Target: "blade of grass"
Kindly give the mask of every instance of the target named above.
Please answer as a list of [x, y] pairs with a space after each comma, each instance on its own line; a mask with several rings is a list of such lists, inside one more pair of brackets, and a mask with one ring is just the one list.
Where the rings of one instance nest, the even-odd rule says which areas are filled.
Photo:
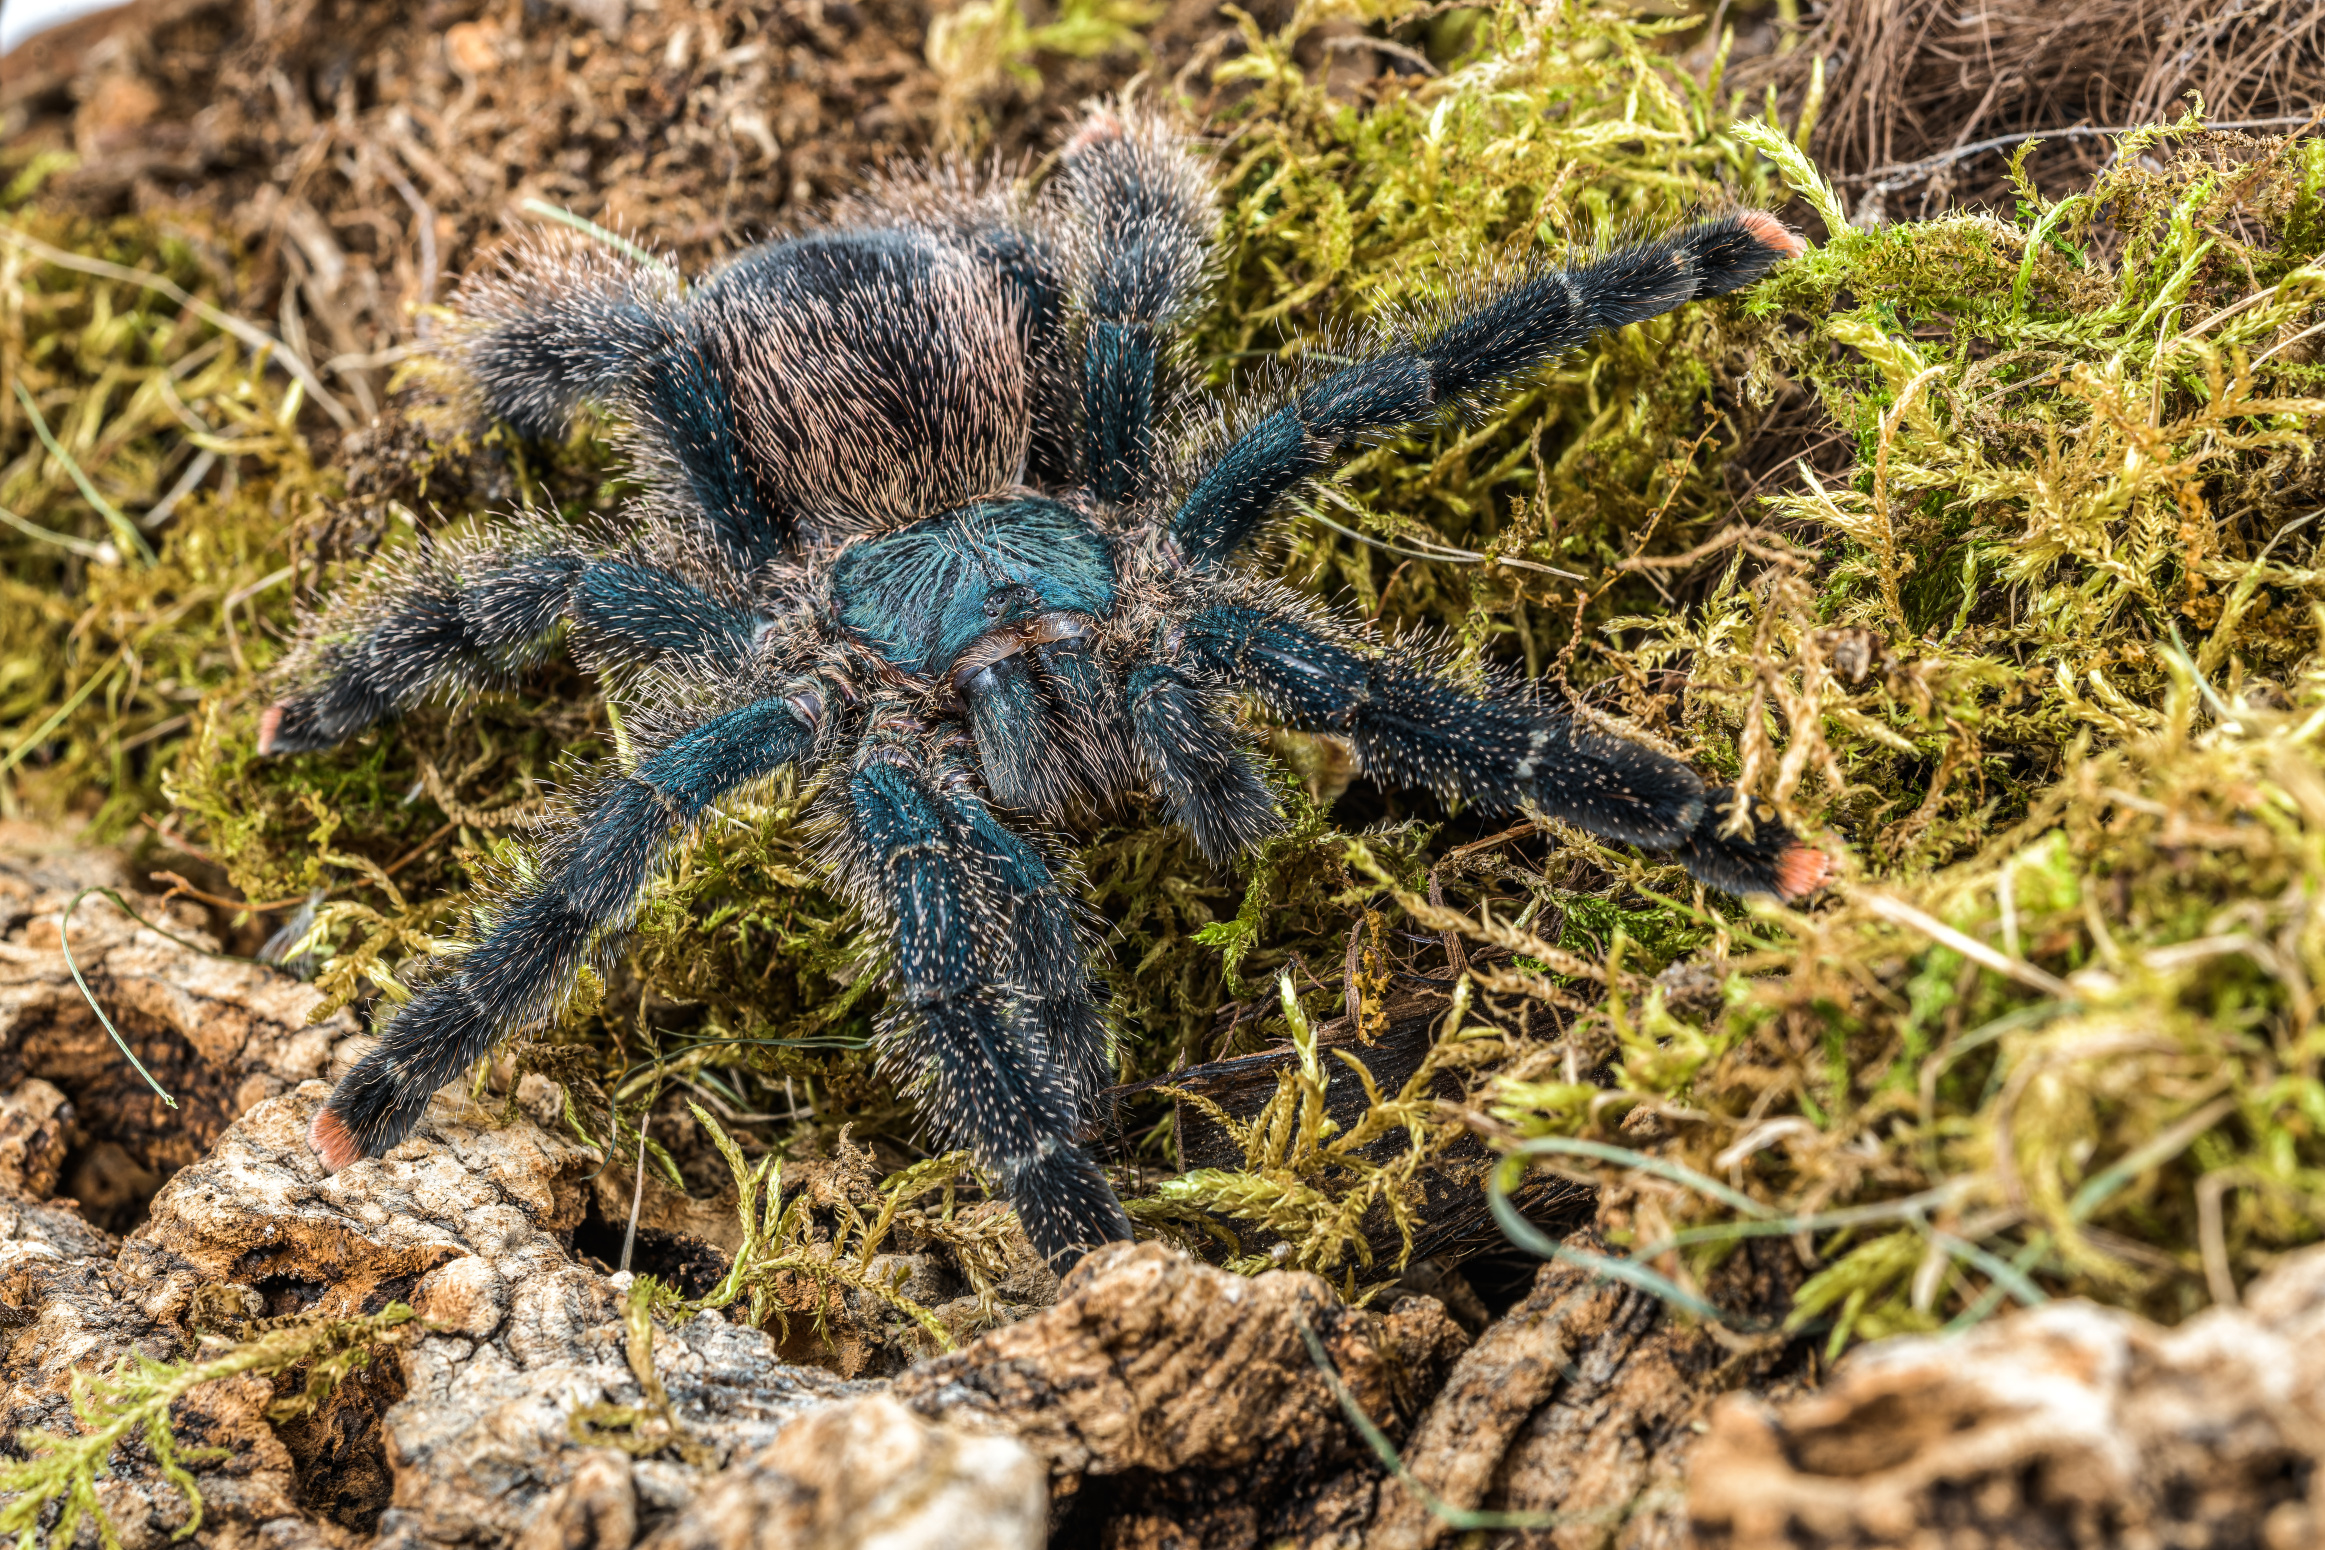
[[117, 673], [121, 665], [118, 660], [105, 671], [93, 675], [80, 688], [21, 741], [0, 763], [0, 777], [7, 774], [71, 715], [94, 691]]
[[1611, 1162], [1697, 1190], [1746, 1215], [1760, 1219], [1775, 1215], [1773, 1208], [1684, 1165], [1619, 1146], [1577, 1138], [1551, 1136], [1531, 1139], [1514, 1149], [1511, 1156], [1573, 1155]]
[[2238, 1106], [2235, 1095], [2223, 1095], [2178, 1121], [2147, 1144], [2135, 1150], [2085, 1183], [2069, 1201], [2069, 1216], [2078, 1223], [2088, 1219], [2101, 1205], [2143, 1172], [2179, 1154]]
[[125, 901], [117, 891], [109, 887], [97, 886], [79, 890], [59, 917], [60, 948], [77, 987], [110, 1036], [138, 1072], [169, 1107], [176, 1108], [174, 1097], [162, 1088], [130, 1048], [94, 996], [74, 960], [69, 942], [70, 922], [81, 901], [92, 894], [102, 895], [144, 928], [182, 948], [208, 958], [229, 962], [258, 964], [260, 960], [206, 948], [153, 923]]
[[17, 397], [29, 416], [36, 435], [45, 449], [61, 463], [83, 496], [111, 527], [127, 552], [135, 552], [150, 566], [158, 557], [137, 526], [97, 489], [86, 473], [55, 437], [23, 381], [13, 383]]
[[683, 279], [676, 267], [666, 260], [618, 234], [571, 211], [537, 198], [528, 198], [519, 206], [526, 212], [574, 229], [622, 253], [641, 265], [655, 270], [676, 285], [683, 287]]
[[71, 535], [45, 528], [26, 519], [5, 507], [0, 507], [0, 521], [35, 540], [57, 547], [99, 564], [116, 565], [120, 563], [120, 554], [109, 545], [99, 544]]
[[1554, 1241], [1519, 1213], [1508, 1197], [1514, 1181], [1510, 1176], [1514, 1159], [1507, 1159], [1489, 1175], [1489, 1207], [1499, 1227], [1514, 1244], [1540, 1257], [1582, 1268], [1603, 1279], [1627, 1283], [1703, 1320], [1739, 1329], [1753, 1327], [1752, 1321], [1740, 1321], [1644, 1265], [1569, 1248]]

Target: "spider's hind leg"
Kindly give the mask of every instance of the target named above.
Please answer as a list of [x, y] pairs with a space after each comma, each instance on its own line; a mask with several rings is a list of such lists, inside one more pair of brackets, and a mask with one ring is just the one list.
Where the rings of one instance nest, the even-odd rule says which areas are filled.
[[538, 438], [563, 435], [573, 408], [584, 399], [614, 400], [674, 337], [680, 310], [675, 272], [649, 266], [592, 242], [552, 239], [524, 242], [504, 252], [495, 265], [464, 286], [458, 300], [462, 323], [454, 352], [478, 385], [489, 417], [506, 420], [523, 435]]
[[1129, 1239], [1130, 1225], [1101, 1171], [1075, 1138], [1089, 1072], [1103, 1048], [1103, 1032], [1081, 976], [1070, 919], [1056, 932], [1062, 906], [1052, 889], [1027, 888], [1040, 861], [1030, 848], [970, 811], [975, 799], [948, 792], [916, 757], [889, 743], [874, 749], [846, 783], [846, 823], [872, 903], [889, 919], [895, 962], [896, 1017], [889, 1034], [898, 1057], [930, 1078], [934, 1093], [923, 1109], [945, 1141], [968, 1145], [1010, 1198], [1037, 1252], [1059, 1267], [1097, 1243]]
[[1124, 107], [1095, 109], [1065, 148], [1062, 183], [1078, 237], [1075, 298], [1083, 317], [1082, 397], [1084, 408], [1083, 480], [1100, 501], [1121, 506], [1149, 492], [1157, 464], [1157, 435], [1167, 404], [1166, 371], [1175, 331], [1200, 298], [1211, 253], [1214, 210], [1205, 174], [1159, 120]]

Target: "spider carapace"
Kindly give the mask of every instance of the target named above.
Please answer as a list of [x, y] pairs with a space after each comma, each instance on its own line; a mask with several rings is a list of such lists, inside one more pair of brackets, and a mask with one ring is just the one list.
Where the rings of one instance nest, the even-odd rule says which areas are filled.
[[1491, 400], [1589, 336], [1747, 285], [1802, 245], [1768, 214], [1742, 210], [1565, 266], [1521, 258], [1454, 288], [1437, 311], [1383, 326], [1356, 359], [1237, 411], [1207, 403], [1175, 368], [1175, 341], [1206, 292], [1215, 215], [1199, 163], [1155, 120], [1125, 108], [1098, 108], [1068, 144], [1044, 189], [944, 169], [891, 177], [816, 231], [751, 250], [689, 291], [668, 267], [588, 244], [518, 246], [463, 290], [457, 350], [488, 414], [529, 435], [556, 434], [585, 399], [625, 421], [647, 492], [615, 527], [581, 530], [540, 514], [419, 547], [313, 619], [260, 730], [262, 752], [323, 748], [421, 701], [503, 683], [564, 639], [622, 700], [631, 756], [577, 782], [525, 866], [333, 1092], [311, 1135], [329, 1167], [381, 1154], [411, 1134], [432, 1095], [501, 1039], [554, 1019], [584, 964], [613, 951], [653, 873], [717, 803], [795, 768], [825, 865], [883, 939], [892, 974], [883, 1042], [940, 1143], [970, 1147], [1053, 1262], [1131, 1231], [1108, 1181], [1077, 1138], [1110, 1071], [1113, 1032], [1063, 823], [1088, 805], [1143, 799], [1226, 866], [1282, 823], [1251, 720], [1339, 735], [1371, 778], [1493, 811], [1529, 810], [1677, 858], [1707, 885], [1798, 898], [1823, 884], [1829, 860], [1764, 813], [1740, 835], [1723, 834], [1735, 799], [1660, 752], [1588, 730], [1534, 685], [1471, 673], [1239, 567], [1289, 493], [1349, 448]]

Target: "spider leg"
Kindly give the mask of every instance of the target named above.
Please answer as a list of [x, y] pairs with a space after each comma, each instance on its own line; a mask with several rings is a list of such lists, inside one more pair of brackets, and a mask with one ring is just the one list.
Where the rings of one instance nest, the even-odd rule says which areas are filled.
[[488, 538], [476, 544], [436, 543], [396, 580], [377, 589], [323, 630], [292, 667], [300, 686], [276, 702], [262, 717], [258, 751], [290, 753], [328, 747], [439, 692], [487, 688], [541, 659], [561, 627], [572, 625], [590, 661], [604, 667], [624, 667], [673, 658], [734, 666], [748, 659], [758, 621], [749, 611], [723, 602], [679, 574], [639, 559], [596, 555], [579, 546], [539, 546], [515, 552]]
[[1125, 684], [1134, 747], [1169, 820], [1189, 830], [1203, 854], [1218, 866], [1249, 850], [1282, 824], [1273, 795], [1268, 790], [1259, 759], [1216, 702], [1221, 695], [1172, 666], [1152, 662], [1133, 671]]
[[1762, 805], [1754, 813], [1750, 832], [1733, 837], [1720, 833], [1736, 805], [1736, 792], [1724, 787], [1706, 791], [1706, 816], [1689, 838], [1674, 854], [1698, 881], [1730, 893], [1772, 892], [1787, 900], [1798, 900], [1822, 887], [1833, 876], [1833, 859], [1825, 852], [1800, 843], [1783, 825], [1773, 810]]
[[565, 238], [521, 242], [502, 251], [497, 262], [461, 287], [455, 353], [480, 389], [486, 412], [533, 439], [563, 436], [574, 408], [585, 399], [617, 400], [677, 333], [681, 305], [674, 276], [596, 243]]
[[1692, 299], [1722, 294], [1757, 279], [1780, 261], [1803, 251], [1801, 240], [1763, 212], [1743, 211], [1615, 252], [1573, 270], [1539, 268], [1498, 286], [1468, 309], [1400, 346], [1304, 387], [1282, 406], [1260, 418], [1212, 459], [1170, 519], [1170, 533], [1188, 560], [1210, 566], [1226, 561], [1257, 533], [1281, 496], [1300, 480], [1322, 470], [1345, 442], [1425, 421], [1448, 405], [1474, 400], [1601, 332], [1667, 312]]
[[1026, 363], [1030, 432], [1024, 481], [1038, 488], [1058, 488], [1072, 483], [1075, 462], [1071, 435], [1077, 386], [1067, 355], [1069, 297], [1064, 256], [1047, 234], [1012, 213], [994, 213], [965, 227], [959, 238], [974, 256], [991, 268], [1014, 305], [1020, 348]]
[[1060, 640], [1039, 645], [1032, 650], [1067, 758], [1090, 793], [1109, 794], [1135, 783], [1137, 776], [1121, 683], [1110, 665], [1084, 640]]
[[1100, 501], [1122, 506], [1149, 491], [1155, 466], [1158, 425], [1165, 406], [1165, 366], [1178, 325], [1201, 296], [1215, 215], [1203, 172], [1158, 121], [1123, 109], [1101, 107], [1092, 113], [1064, 150], [1064, 197], [1083, 241], [1077, 299], [1083, 318], [1084, 483]]
[[1080, 636], [1044, 641], [956, 675], [956, 684], [976, 746], [987, 791], [1005, 807], [1020, 811], [1056, 814], [1073, 798], [1097, 799], [1128, 786], [1134, 777], [1121, 690], [1108, 667]]
[[1055, 812], [1081, 784], [1062, 747], [1030, 650], [1001, 659], [980, 670], [963, 685], [962, 698], [969, 726], [979, 749], [986, 782], [995, 799], [1010, 808], [1027, 812]]
[[455, 355], [478, 386], [486, 412], [532, 438], [562, 436], [574, 409], [586, 399], [604, 403], [633, 418], [650, 451], [665, 462], [705, 531], [744, 567], [779, 554], [792, 535], [791, 513], [763, 487], [736, 432], [737, 406], [726, 375], [717, 369], [715, 330], [706, 331], [703, 309], [683, 295], [675, 271], [613, 252], [602, 244], [552, 240], [516, 244], [461, 289]]
[[1104, 1014], [1105, 993], [1089, 972], [1093, 951], [1076, 906], [1047, 859], [1030, 840], [1011, 829], [974, 792], [967, 767], [948, 761], [938, 785], [948, 822], [1009, 904], [1002, 915], [1003, 947], [1013, 979], [1029, 991], [1032, 1011], [1047, 1040], [1053, 1067], [1069, 1076], [1077, 1118], [1084, 1117], [1107, 1080], [1113, 1041]]
[[481, 388], [486, 408], [530, 435], [556, 434], [581, 399], [599, 399], [631, 418], [666, 487], [739, 569], [750, 570], [786, 553], [803, 528], [833, 530], [909, 517], [1015, 481], [1026, 463], [1030, 426], [1018, 303], [997, 265], [925, 229], [812, 233], [752, 249], [681, 297], [671, 273], [595, 250], [524, 245], [463, 292], [460, 356]]
[[314, 1122], [309, 1141], [333, 1170], [366, 1156], [379, 1156], [411, 1132], [434, 1093], [507, 1035], [547, 1021], [569, 991], [580, 968], [629, 918], [640, 891], [665, 851], [719, 799], [806, 756], [814, 744], [823, 698], [812, 682], [721, 714], [676, 736], [623, 775], [590, 791], [565, 829], [540, 855], [534, 879], [500, 905], [488, 935], [396, 1013], [375, 1048], [340, 1082]]
[[1526, 805], [1608, 840], [1675, 852], [1695, 877], [1731, 892], [1769, 891], [1796, 898], [1822, 883], [1825, 859], [1772, 820], [1760, 825], [1753, 841], [1722, 840], [1715, 831], [1723, 820], [1693, 770], [1643, 746], [1577, 728], [1569, 715], [1520, 696], [1483, 697], [1458, 686], [1424, 660], [1394, 653], [1373, 656], [1332, 640], [1286, 614], [1245, 605], [1219, 604], [1192, 615], [1181, 628], [1182, 650], [1220, 683], [1247, 690], [1294, 728], [1347, 736], [1365, 770], [1392, 784], [1425, 788], [1497, 811]]
[[1099, 1242], [1129, 1239], [1130, 1223], [1096, 1165], [1076, 1140], [1078, 1083], [1060, 1076], [1051, 1057], [1050, 1037], [1023, 986], [1007, 982], [1027, 944], [1007, 917], [1026, 903], [1022, 897], [984, 898], [979, 876], [991, 854], [989, 839], [963, 832], [958, 802], [949, 803], [912, 760], [892, 746], [877, 751], [851, 775], [846, 793], [850, 838], [860, 853], [870, 889], [890, 921], [896, 973], [894, 1047], [908, 1063], [929, 1073], [935, 1090], [925, 1109], [941, 1136], [965, 1144], [997, 1175], [1038, 1252], [1056, 1264]]

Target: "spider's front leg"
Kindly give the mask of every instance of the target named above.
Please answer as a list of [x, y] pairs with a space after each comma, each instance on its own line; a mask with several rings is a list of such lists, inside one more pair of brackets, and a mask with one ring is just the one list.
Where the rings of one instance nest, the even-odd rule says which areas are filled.
[[823, 716], [825, 691], [811, 680], [726, 713], [682, 733], [588, 795], [564, 831], [539, 856], [534, 880], [500, 905], [486, 938], [467, 951], [447, 974], [424, 987], [388, 1024], [377, 1046], [340, 1082], [312, 1125], [310, 1143], [330, 1169], [382, 1154], [411, 1132], [434, 1094], [504, 1037], [549, 1021], [570, 990], [581, 966], [629, 919], [640, 891], [667, 848], [724, 796], [808, 756]]
[[379, 721], [399, 716], [434, 694], [492, 687], [542, 658], [560, 628], [573, 625], [595, 665], [629, 667], [673, 658], [713, 667], [737, 667], [749, 657], [757, 621], [749, 611], [720, 600], [679, 574], [638, 558], [596, 554], [574, 542], [544, 544], [515, 535], [486, 535], [472, 541], [438, 541], [389, 580], [324, 621], [291, 664], [292, 689], [263, 714], [259, 739], [260, 753], [294, 753], [329, 747]]
[[1766, 815], [1748, 839], [1720, 835], [1735, 796], [1727, 790], [1708, 790], [1690, 768], [1638, 744], [1577, 729], [1569, 715], [1523, 696], [1483, 697], [1460, 687], [1425, 659], [1395, 653], [1373, 655], [1336, 641], [1286, 611], [1221, 602], [1192, 613], [1179, 632], [1185, 656], [1216, 682], [1254, 694], [1291, 727], [1348, 737], [1364, 770], [1388, 784], [1427, 789], [1499, 812], [1527, 806], [1609, 840], [1673, 852], [1699, 880], [1728, 892], [1802, 897], [1823, 884], [1830, 861]]
[[1148, 662], [1131, 672], [1125, 686], [1134, 749], [1168, 820], [1189, 830], [1205, 857], [1219, 867], [1255, 847], [1283, 822], [1264, 776], [1262, 762], [1228, 713], [1219, 689], [1168, 663]]
[[1103, 1055], [1103, 1029], [1088, 994], [1086, 972], [1070, 914], [1038, 852], [998, 824], [943, 760], [928, 760], [901, 740], [870, 742], [845, 792], [847, 831], [866, 901], [889, 921], [895, 964], [895, 1013], [888, 1037], [903, 1063], [932, 1082], [924, 1111], [945, 1141], [965, 1145], [997, 1176], [1039, 1254], [1059, 1267], [1100, 1242], [1129, 1239], [1131, 1226], [1097, 1165], [1074, 1138], [1088, 1083]]
[[1254, 539], [1287, 491], [1327, 467], [1340, 448], [1356, 439], [1420, 424], [1454, 405], [1476, 403], [1598, 333], [1656, 316], [1694, 299], [1732, 292], [1804, 250], [1802, 240], [1765, 212], [1739, 211], [1609, 255], [1572, 269], [1534, 268], [1491, 288], [1469, 306], [1370, 359], [1319, 379], [1255, 422], [1211, 459], [1170, 518], [1169, 535], [1187, 560], [1203, 567], [1223, 564]]

